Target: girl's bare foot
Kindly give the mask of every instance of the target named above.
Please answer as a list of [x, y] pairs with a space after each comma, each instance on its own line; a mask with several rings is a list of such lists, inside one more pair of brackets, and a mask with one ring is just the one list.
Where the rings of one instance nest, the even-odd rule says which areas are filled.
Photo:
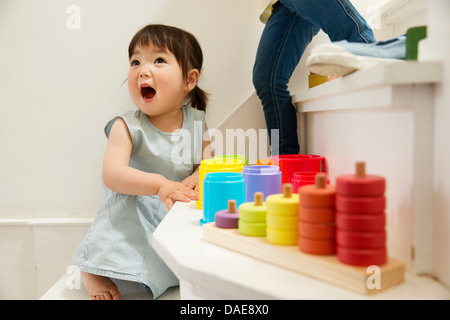
[[81, 278], [86, 289], [93, 300], [120, 300], [120, 294], [116, 285], [110, 278], [89, 273], [81, 272]]

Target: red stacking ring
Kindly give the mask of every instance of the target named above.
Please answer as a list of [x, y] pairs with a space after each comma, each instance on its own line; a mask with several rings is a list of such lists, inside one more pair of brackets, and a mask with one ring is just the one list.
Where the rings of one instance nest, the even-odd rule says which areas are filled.
[[336, 225], [339, 229], [343, 230], [360, 231], [375, 231], [384, 230], [386, 223], [386, 216], [384, 212], [373, 214], [355, 214], [339, 212], [336, 212]]
[[336, 231], [336, 241], [339, 246], [355, 248], [375, 248], [385, 246], [386, 242], [386, 234], [385, 230], [370, 232], [356, 232], [338, 229]]
[[337, 256], [339, 261], [346, 264], [361, 266], [378, 265], [378, 266], [384, 264], [387, 260], [387, 250], [385, 246], [384, 247], [368, 249], [360, 249], [343, 247], [338, 245], [337, 248]]
[[302, 221], [299, 221], [298, 226], [298, 230], [299, 236], [312, 239], [317, 239], [324, 240], [335, 239], [335, 224], [311, 223], [306, 222]]
[[361, 177], [354, 175], [345, 175], [336, 177], [336, 185], [337, 191], [340, 195], [357, 196], [379, 196], [384, 194], [385, 190], [385, 178], [380, 176], [374, 175], [366, 175]]
[[303, 237], [298, 237], [298, 243], [299, 249], [303, 252], [311, 254], [320, 255], [332, 255], [336, 254], [336, 242], [333, 240], [323, 240], [311, 239]]
[[386, 200], [385, 196], [365, 197], [354, 197], [342, 196], [338, 194], [336, 197], [336, 211], [344, 212], [349, 213], [356, 213], [361, 214], [372, 213], [370, 214], [382, 212], [386, 209]]
[[299, 220], [316, 223], [335, 223], [335, 212], [334, 207], [311, 207], [303, 206], [300, 202], [299, 211]]

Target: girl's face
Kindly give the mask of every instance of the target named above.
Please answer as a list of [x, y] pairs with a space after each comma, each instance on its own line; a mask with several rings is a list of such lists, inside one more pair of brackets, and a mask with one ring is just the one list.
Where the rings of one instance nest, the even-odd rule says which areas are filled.
[[139, 109], [150, 117], [154, 117], [168, 114], [175, 111], [179, 112], [187, 95], [192, 88], [187, 83], [184, 79], [181, 68], [173, 54], [167, 50], [164, 51], [151, 44], [145, 47], [139, 46], [136, 47], [130, 59], [130, 67], [127, 80], [131, 98]]

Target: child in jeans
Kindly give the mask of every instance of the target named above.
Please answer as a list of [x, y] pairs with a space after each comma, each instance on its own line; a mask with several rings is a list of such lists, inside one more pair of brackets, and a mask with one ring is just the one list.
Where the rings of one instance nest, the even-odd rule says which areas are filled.
[[328, 35], [331, 41], [347, 40], [351, 42], [374, 43], [375, 39], [372, 31], [367, 23], [353, 6], [349, 0], [270, 0], [260, 20], [266, 24], [259, 43], [253, 71], [253, 83], [262, 104], [269, 136], [271, 139], [271, 130], [278, 130], [279, 141], [271, 141], [272, 149], [272, 155], [283, 154], [298, 154], [300, 150], [297, 133], [297, 121], [296, 112], [291, 100], [291, 95], [288, 89], [288, 83], [307, 46], [321, 28]]

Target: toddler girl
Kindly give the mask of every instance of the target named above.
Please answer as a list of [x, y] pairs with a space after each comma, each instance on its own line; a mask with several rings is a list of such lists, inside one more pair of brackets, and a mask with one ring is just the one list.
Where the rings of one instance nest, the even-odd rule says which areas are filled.
[[[77, 248], [72, 259], [72, 264], [80, 268], [82, 280], [91, 297], [98, 300], [120, 299], [120, 293], [111, 278], [140, 282], [156, 299], [169, 287], [178, 285], [178, 280], [154, 250], [151, 243], [153, 232], [175, 201], [188, 201], [198, 199], [198, 165], [201, 161], [203, 152], [208, 143], [202, 140], [206, 128], [204, 112], [207, 101], [206, 94], [197, 85], [202, 65], [202, 51], [194, 36], [178, 28], [162, 25], [148, 25], [139, 31], [131, 41], [128, 50], [130, 67], [127, 79], [130, 95], [139, 110], [127, 112], [111, 120], [105, 127], [108, 143], [105, 152], [102, 173], [104, 194], [103, 203], [86, 237]], [[193, 138], [186, 144], [191, 148], [183, 153], [182, 162], [173, 152], [185, 137]]]

